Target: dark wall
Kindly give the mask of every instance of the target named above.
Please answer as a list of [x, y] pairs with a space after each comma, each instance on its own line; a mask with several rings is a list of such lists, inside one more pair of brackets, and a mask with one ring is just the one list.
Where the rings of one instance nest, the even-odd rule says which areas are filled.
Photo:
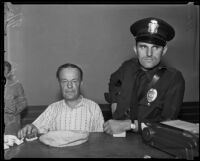
[[79, 65], [84, 70], [84, 81], [82, 89], [85, 96], [100, 103], [105, 103], [103, 93], [108, 90], [108, 85], [110, 74], [116, 70], [120, 66], [123, 61], [130, 58], [134, 55], [133, 50], [134, 40], [129, 30], [131, 24], [138, 19], [150, 16], [154, 16], [164, 19], [174, 26], [176, 32], [176, 36], [168, 45], [168, 52], [164, 57], [165, 62], [170, 66], [174, 66], [180, 70], [185, 78], [186, 82], [186, 88], [184, 101], [199, 101], [199, 41], [197, 38], [199, 31], [198, 18], [199, 8], [196, 6], [182, 5], [20, 5], [22, 15], [21, 17], [22, 21], [20, 26], [9, 27], [8, 34], [8, 48], [7, 59], [13, 63], [16, 69], [15, 73], [17, 77], [23, 84], [28, 100], [29, 105], [46, 105], [58, 100], [59, 88], [55, 74], [58, 66], [64, 63], [69, 62]]

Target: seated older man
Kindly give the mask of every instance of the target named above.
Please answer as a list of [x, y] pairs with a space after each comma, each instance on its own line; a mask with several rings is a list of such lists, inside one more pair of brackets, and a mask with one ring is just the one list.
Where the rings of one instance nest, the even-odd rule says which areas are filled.
[[82, 86], [83, 74], [82, 69], [76, 65], [67, 63], [67, 64], [62, 65], [58, 68], [57, 73], [57, 77], [60, 87], [62, 93], [63, 99], [48, 106], [48, 108], [31, 124], [26, 125], [25, 127], [18, 131], [18, 137], [23, 138], [27, 136], [31, 136], [31, 137], [35, 136], [39, 133], [46, 133], [50, 131], [56, 131], [77, 130], [89, 132], [103, 132], [103, 127], [104, 119], [100, 108], [98, 104], [93, 101], [83, 97], [80, 91], [81, 84]]

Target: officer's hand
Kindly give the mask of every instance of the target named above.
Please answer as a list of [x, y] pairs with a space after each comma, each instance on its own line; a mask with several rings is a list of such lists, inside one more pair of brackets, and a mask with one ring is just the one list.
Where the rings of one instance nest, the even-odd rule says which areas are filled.
[[111, 106], [112, 115], [116, 110], [117, 106], [117, 103], [112, 103]]
[[25, 137], [30, 138], [36, 137], [38, 133], [38, 131], [37, 127], [36, 127], [32, 124], [27, 124], [27, 125], [20, 130], [19, 129], [17, 136], [18, 134], [18, 138], [20, 138], [20, 139]]
[[121, 133], [125, 131], [130, 129], [131, 121], [129, 120], [108, 120], [108, 121], [104, 123], [103, 128], [104, 126], [104, 132], [105, 132], [112, 135], [113, 134]]

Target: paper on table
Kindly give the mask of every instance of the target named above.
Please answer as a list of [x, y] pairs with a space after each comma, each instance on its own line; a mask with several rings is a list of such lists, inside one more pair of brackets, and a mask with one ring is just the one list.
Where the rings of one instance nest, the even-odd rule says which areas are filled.
[[28, 139], [30, 138], [26, 138], [25, 137], [26, 141], [31, 142], [29, 141], [33, 141], [39, 138], [37, 136], [32, 138]]
[[192, 132], [192, 133], [199, 134], [199, 123], [197, 123], [197, 124], [184, 121], [180, 120], [172, 120], [168, 121], [164, 121], [160, 123], [167, 125], [181, 129]]
[[13, 145], [15, 144], [19, 145], [23, 143], [23, 139], [19, 140], [15, 135], [4, 135], [4, 149], [8, 149], [10, 145], [11, 146], [15, 146]]
[[126, 132], [121, 132], [123, 133], [113, 134], [113, 137], [126, 137]]

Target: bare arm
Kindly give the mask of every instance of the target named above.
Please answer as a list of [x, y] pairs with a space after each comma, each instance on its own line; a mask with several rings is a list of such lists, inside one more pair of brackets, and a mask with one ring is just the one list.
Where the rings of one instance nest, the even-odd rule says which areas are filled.
[[38, 131], [37, 127], [32, 124], [28, 124], [20, 130], [18, 131], [17, 135], [19, 139], [27, 137], [30, 138], [36, 137], [38, 133]]

